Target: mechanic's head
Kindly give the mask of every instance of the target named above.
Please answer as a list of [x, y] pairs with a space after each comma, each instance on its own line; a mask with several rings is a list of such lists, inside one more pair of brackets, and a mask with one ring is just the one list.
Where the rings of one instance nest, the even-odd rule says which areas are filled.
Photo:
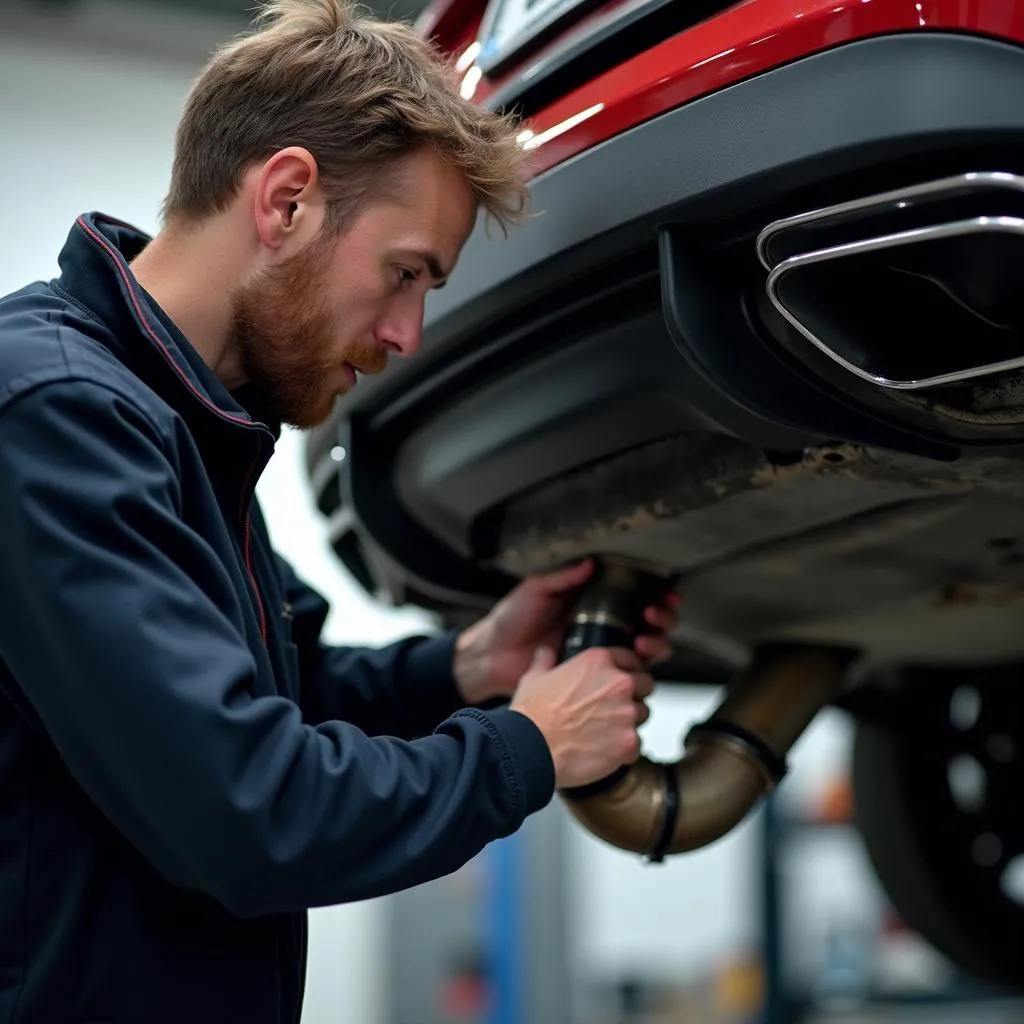
[[232, 299], [231, 345], [244, 378], [266, 387], [285, 423], [311, 427], [328, 417], [335, 396], [353, 385], [350, 365], [369, 373], [382, 370], [390, 354], [412, 355], [419, 347], [425, 296], [449, 276], [481, 210], [507, 229], [526, 207], [525, 160], [513, 122], [464, 101], [448, 64], [407, 26], [360, 17], [342, 0], [273, 0], [265, 5], [257, 29], [216, 53], [192, 89], [179, 127], [170, 190], [162, 210], [167, 230], [206, 234], [240, 270]]

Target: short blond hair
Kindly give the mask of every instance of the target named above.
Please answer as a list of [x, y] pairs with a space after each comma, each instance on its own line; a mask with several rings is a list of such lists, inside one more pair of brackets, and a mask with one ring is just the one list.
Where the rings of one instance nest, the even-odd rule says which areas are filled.
[[162, 210], [165, 220], [197, 221], [225, 209], [237, 192], [243, 173], [253, 164], [290, 145], [306, 148], [318, 163], [321, 182], [330, 204], [327, 226], [339, 231], [362, 204], [388, 185], [388, 172], [400, 158], [427, 146], [464, 174], [478, 204], [506, 228], [520, 217], [529, 201], [524, 151], [515, 138], [518, 126], [511, 119], [475, 105], [461, 97], [452, 67], [438, 50], [406, 24], [377, 20], [344, 0], [272, 0], [264, 4], [252, 31], [215, 52], [190, 91], [177, 132], [170, 188]]

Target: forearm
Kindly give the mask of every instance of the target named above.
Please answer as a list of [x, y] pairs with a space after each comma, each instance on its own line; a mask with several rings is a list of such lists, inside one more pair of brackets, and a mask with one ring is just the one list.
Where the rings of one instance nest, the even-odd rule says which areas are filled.
[[[553, 765], [543, 736], [528, 718], [506, 709], [488, 716], [469, 709], [443, 722], [434, 734], [412, 744], [384, 737], [374, 739], [341, 720], [314, 727], [303, 722], [296, 704], [257, 686], [258, 663], [241, 630], [244, 604], [234, 583], [181, 513], [171, 442], [127, 401], [96, 386], [63, 382], [27, 393], [0, 412], [0, 520], [0, 565], [7, 585], [0, 593], [0, 654], [28, 707], [79, 786], [109, 822], [171, 883], [209, 894], [237, 915], [252, 915], [374, 897], [448, 874], [545, 804], [554, 790]], [[413, 670], [431, 652], [410, 644], [398, 660]]]
[[334, 647], [323, 647], [303, 700], [303, 716], [310, 725], [339, 720], [354, 724], [371, 736], [387, 735], [410, 739], [431, 733], [440, 722], [467, 705], [453, 674], [457, 633], [451, 631], [432, 637], [411, 637], [379, 649]]

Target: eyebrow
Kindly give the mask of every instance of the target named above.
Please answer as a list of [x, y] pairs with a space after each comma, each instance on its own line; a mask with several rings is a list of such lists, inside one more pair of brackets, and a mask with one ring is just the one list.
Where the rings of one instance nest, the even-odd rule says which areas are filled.
[[439, 289], [445, 286], [450, 272], [445, 269], [439, 256], [432, 250], [409, 249], [407, 255], [416, 257], [424, 263], [433, 279], [437, 282], [433, 288]]
[[440, 260], [434, 253], [430, 252], [422, 253], [422, 257], [432, 276], [437, 280], [444, 280], [448, 277], [448, 273], [442, 268]]

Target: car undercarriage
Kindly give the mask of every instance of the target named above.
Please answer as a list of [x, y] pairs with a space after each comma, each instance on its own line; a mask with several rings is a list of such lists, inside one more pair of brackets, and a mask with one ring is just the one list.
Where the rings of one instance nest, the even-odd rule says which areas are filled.
[[[672, 581], [684, 599], [674, 659], [659, 672], [668, 681], [722, 683], [724, 702], [674, 767], [643, 765], [615, 786], [570, 801], [584, 825], [609, 841], [655, 858], [683, 849], [692, 760], [719, 743], [739, 815], [780, 780], [786, 752], [818, 708], [834, 703], [857, 717], [857, 819], [881, 879], [901, 912], [948, 956], [1002, 985], [1024, 979], [1024, 899], [1008, 896], [1005, 879], [1024, 850], [1024, 818], [1006, 813], [1024, 787], [1024, 275], [1024, 50], [993, 40], [933, 31], [851, 42], [755, 76], [649, 120], [540, 176], [533, 186], [538, 215], [504, 241], [478, 228], [451, 283], [429, 311], [420, 357], [356, 388], [309, 444], [310, 480], [339, 558], [367, 590], [382, 599], [429, 608], [453, 626], [477, 616], [518, 579], [589, 555]], [[987, 800], [971, 812], [946, 777], [952, 762], [970, 757], [985, 778]], [[951, 710], [967, 687], [982, 710], [964, 727]], [[826, 659], [811, 690], [793, 684], [806, 657]], [[976, 856], [978, 835], [998, 835], [998, 855]]]

